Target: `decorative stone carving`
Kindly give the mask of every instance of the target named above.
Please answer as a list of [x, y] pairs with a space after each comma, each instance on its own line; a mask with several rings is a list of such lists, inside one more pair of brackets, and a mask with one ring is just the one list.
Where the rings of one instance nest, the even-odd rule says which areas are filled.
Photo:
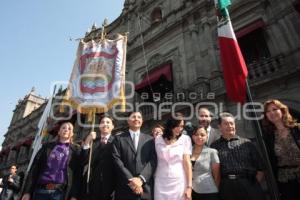
[[224, 84], [222, 76], [222, 72], [218, 71], [213, 71], [211, 74], [211, 76], [209, 80], [210, 90], [212, 91], [216, 91], [216, 90], [224, 87]]
[[153, 68], [163, 63], [164, 58], [163, 57], [161, 54], [156, 54], [154, 55], [150, 58], [148, 62], [148, 66], [151, 68]]

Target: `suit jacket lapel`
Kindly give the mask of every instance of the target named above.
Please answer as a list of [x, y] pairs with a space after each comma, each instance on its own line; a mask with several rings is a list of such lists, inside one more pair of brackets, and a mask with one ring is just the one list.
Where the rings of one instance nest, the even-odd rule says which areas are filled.
[[137, 152], [139, 152], [141, 147], [143, 144], [145, 139], [144, 134], [140, 132], [139, 139], [138, 143]]
[[135, 147], [134, 146], [133, 141], [131, 137], [129, 130], [126, 134], [126, 138], [125, 136], [127, 142], [133, 151], [134, 152], [136, 153]]
[[112, 143], [114, 136], [112, 135], [111, 134], [107, 141], [107, 143]]

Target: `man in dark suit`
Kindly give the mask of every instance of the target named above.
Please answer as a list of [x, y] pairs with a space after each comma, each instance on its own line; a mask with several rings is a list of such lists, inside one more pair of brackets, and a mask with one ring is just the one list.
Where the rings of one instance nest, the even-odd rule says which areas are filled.
[[93, 139], [96, 139], [92, 147], [91, 171], [88, 186], [89, 191], [87, 191], [87, 185], [86, 187], [87, 179], [87, 172], [85, 173], [83, 183], [85, 183], [83, 187], [81, 187], [83, 191], [80, 199], [91, 200], [112, 200], [112, 194], [115, 188], [115, 173], [113, 161], [112, 156], [112, 143], [115, 137], [111, 133], [114, 127], [113, 119], [110, 116], [106, 115], [100, 120], [100, 133], [98, 138], [96, 138], [96, 132], [91, 132], [87, 137], [84, 143], [82, 154], [83, 164], [87, 166], [89, 157], [90, 149], [90, 144]]
[[153, 175], [155, 171], [157, 162], [154, 140], [152, 136], [145, 134], [140, 131], [143, 121], [142, 116], [140, 112], [132, 112], [129, 116], [127, 121], [129, 126], [129, 130], [122, 133], [116, 137], [113, 143], [113, 157], [116, 169], [117, 177], [116, 187], [115, 194], [115, 200], [153, 200]]
[[220, 134], [218, 130], [212, 127], [211, 128], [211, 123], [212, 117], [210, 111], [206, 108], [205, 107], [201, 107], [198, 112], [199, 126], [202, 126], [206, 128], [208, 134], [208, 138], [206, 144], [208, 146], [209, 146], [218, 139], [220, 138]]
[[16, 173], [17, 169], [16, 165], [12, 165], [10, 168], [10, 173], [3, 178], [1, 185], [0, 185], [3, 189], [0, 195], [0, 200], [17, 200], [20, 187], [20, 178]]

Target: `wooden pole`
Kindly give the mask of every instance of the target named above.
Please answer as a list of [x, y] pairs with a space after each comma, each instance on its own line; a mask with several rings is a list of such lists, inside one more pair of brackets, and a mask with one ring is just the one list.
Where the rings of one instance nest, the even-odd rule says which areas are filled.
[[[87, 194], [89, 194], [89, 183], [90, 179], [91, 165], [92, 156], [93, 146], [93, 139], [90, 143], [89, 157], [88, 164], [87, 179]], [[92, 122], [91, 126], [92, 124], [91, 132], [94, 132], [95, 118], [96, 109], [93, 109], [92, 112]]]

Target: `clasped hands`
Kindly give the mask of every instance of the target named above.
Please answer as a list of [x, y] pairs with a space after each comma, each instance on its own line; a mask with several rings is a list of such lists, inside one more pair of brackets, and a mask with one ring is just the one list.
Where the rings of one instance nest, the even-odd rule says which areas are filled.
[[143, 187], [142, 189], [143, 182], [140, 177], [134, 177], [128, 180], [129, 181], [128, 185], [134, 193], [138, 195], [142, 195], [143, 193]]

